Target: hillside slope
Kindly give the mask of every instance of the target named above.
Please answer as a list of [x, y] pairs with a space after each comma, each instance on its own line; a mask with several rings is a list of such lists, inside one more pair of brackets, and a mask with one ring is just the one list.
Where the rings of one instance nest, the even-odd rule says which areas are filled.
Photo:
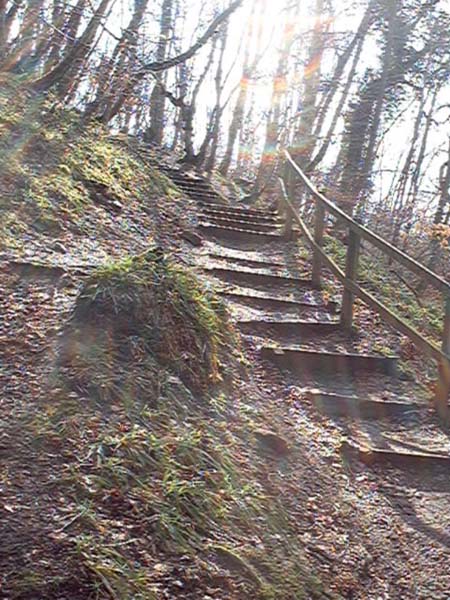
[[[278, 492], [274, 492], [267, 478], [269, 465], [284, 465], [286, 458], [262, 447], [253, 431], [258, 425], [252, 414], [268, 394], [246, 376], [246, 363], [223, 305], [201, 283], [185, 261], [186, 249], [179, 234], [189, 225], [189, 203], [128, 139], [112, 138], [97, 125], [82, 125], [77, 114], [63, 111], [51, 98], [42, 100], [11, 90], [2, 90], [0, 128], [1, 209], [1, 309], [0, 346], [2, 362], [0, 518], [1, 522], [0, 581], [2, 597], [18, 599], [135, 598], [327, 598], [340, 596], [325, 590], [311, 564]], [[243, 385], [251, 397], [242, 398]]]
[[[196, 225], [196, 207], [154, 166], [160, 158], [124, 136], [111, 136], [99, 126], [80, 123], [78, 113], [64, 111], [50, 97], [44, 100], [5, 87], [0, 94], [0, 222], [0, 375], [3, 389], [0, 404], [0, 597], [7, 599], [42, 600], [114, 599], [267, 600], [352, 599], [447, 600], [450, 591], [448, 522], [450, 490], [447, 474], [370, 468], [342, 452], [342, 426], [316, 413], [299, 380], [281, 373], [262, 362], [257, 344], [237, 334], [227, 309], [213, 291], [213, 283], [194, 262], [194, 249], [183, 240], [183, 232]], [[306, 255], [295, 255], [298, 273], [308, 270]], [[196, 259], [206, 259], [199, 248]]]

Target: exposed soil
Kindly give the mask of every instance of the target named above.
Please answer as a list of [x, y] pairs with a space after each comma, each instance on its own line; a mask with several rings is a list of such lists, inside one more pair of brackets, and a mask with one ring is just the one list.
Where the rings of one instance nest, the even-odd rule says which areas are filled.
[[[421, 382], [388, 380], [376, 375], [362, 375], [352, 381], [288, 375], [261, 361], [259, 349], [264, 340], [260, 336], [244, 335], [243, 341], [249, 376], [241, 379], [233, 398], [234, 406], [223, 429], [238, 441], [243, 475], [256, 476], [264, 496], [287, 511], [292, 537], [301, 542], [312, 572], [319, 575], [328, 591], [311, 597], [360, 599], [443, 600], [450, 598], [450, 486], [449, 466], [432, 470], [398, 470], [387, 465], [369, 467], [340, 452], [343, 436], [364, 437], [373, 443], [388, 435], [398, 448], [411, 444], [448, 452], [449, 436], [440, 429], [432, 412], [425, 410], [418, 420], [373, 423], [323, 417], [315, 411], [308, 400], [305, 389], [323, 387], [382, 397], [424, 397]], [[2, 396], [0, 402], [0, 597], [6, 598], [75, 600], [115, 595], [99, 585], [98, 577], [80, 563], [73, 551], [74, 538], [80, 534], [82, 517], [63, 485], [77, 456], [56, 437], [52, 444], [40, 442], [42, 415], [53, 410], [60, 392], [51, 384], [57, 338], [68, 318], [84, 275], [69, 270], [62, 276], [38, 270], [25, 276], [8, 258], [2, 261], [0, 275], [0, 340]], [[111, 495], [108, 501], [116, 504], [115, 517], [108, 517], [109, 534], [121, 535], [121, 543], [130, 546], [129, 555], [144, 564], [151, 578], [153, 598], [242, 600], [249, 597], [248, 575], [231, 564], [213, 557], [214, 575], [203, 567], [208, 554], [182, 557], [152, 547], [147, 524], [137, 523], [132, 511]], [[280, 248], [208, 243], [201, 252], [200, 266], [205, 265], [205, 252], [222, 253], [250, 261], [282, 262], [289, 255], [289, 273], [307, 273], [306, 256], [298, 258], [292, 245]], [[395, 351], [405, 344], [391, 330], [370, 326], [350, 342], [354, 351], [371, 349], [381, 339]], [[281, 455], [256, 452], [258, 441], [247, 431], [248, 425], [280, 437], [290, 451]], [[52, 261], [58, 266], [92, 264], [94, 253], [84, 245], [80, 247], [62, 238], [65, 259]], [[244, 553], [257, 551], [262, 542], [256, 538], [251, 522], [239, 523], [240, 538], [233, 541]], [[104, 235], [102, 252], [116, 256], [130, 248], [129, 239]], [[261, 312], [235, 303], [229, 306], [235, 316], [261, 316]], [[36, 239], [28, 259], [49, 260], [49, 254]], [[375, 316], [361, 309], [359, 323], [377, 324]], [[274, 558], [280, 544], [289, 555], [290, 541], [273, 538]], [[194, 251], [187, 245], [179, 259], [197, 261]], [[265, 290], [294, 297], [299, 293], [288, 289]], [[218, 543], [236, 535], [234, 530], [218, 534]], [[252, 557], [254, 568], [265, 577], [265, 567]], [[324, 301], [321, 293], [311, 292], [308, 298], [316, 302]], [[420, 370], [420, 358], [409, 362], [413, 372]], [[145, 244], [143, 236], [132, 250], [142, 250]], [[89, 442], [89, 430], [79, 436]], [[223, 285], [208, 278], [209, 285]], [[306, 343], [318, 347], [313, 339]]]

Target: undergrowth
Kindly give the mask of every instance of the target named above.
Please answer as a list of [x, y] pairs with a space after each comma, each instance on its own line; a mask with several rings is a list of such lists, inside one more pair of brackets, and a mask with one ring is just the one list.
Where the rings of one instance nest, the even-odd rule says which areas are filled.
[[112, 393], [116, 384], [115, 363], [135, 363], [149, 358], [170, 369], [194, 393], [203, 394], [214, 385], [222, 381], [221, 359], [234, 337], [222, 303], [211, 293], [204, 290], [190, 271], [177, 265], [157, 247], [140, 255], [98, 268], [87, 280], [78, 298], [72, 318], [64, 336], [64, 360], [77, 365], [77, 377], [88, 382], [91, 390], [95, 380], [98, 394], [104, 397]]
[[[360, 258], [358, 277], [358, 282], [363, 288], [372, 293], [381, 301], [417, 329], [424, 335], [435, 342], [440, 343], [443, 329], [443, 311], [442, 300], [437, 293], [430, 290], [426, 293], [420, 290], [414, 282], [406, 283], [406, 279], [411, 279], [407, 274], [403, 276], [401, 267], [388, 265], [386, 260], [382, 260], [376, 255], [363, 252]], [[343, 243], [336, 239], [327, 236], [325, 240], [325, 249], [341, 268], [345, 270], [345, 264], [347, 248]]]
[[[166, 378], [160, 388], [158, 407], [125, 407], [115, 403], [111, 417], [87, 407], [82, 413], [74, 407], [48, 415], [35, 425], [38, 439], [64, 451], [67, 462], [54, 492], [64, 487], [71, 508], [61, 526], [72, 547], [71, 553], [79, 562], [81, 570], [96, 581], [97, 597], [91, 584], [92, 598], [114, 597], [123, 600], [167, 598], [236, 598], [252, 596], [261, 600], [308, 600], [335, 596], [325, 595], [320, 581], [311, 571], [282, 499], [275, 503], [258, 482], [248, 449], [251, 442], [243, 428], [229, 427], [226, 412], [205, 411], [189, 391], [171, 378]], [[225, 579], [223, 569], [232, 576]]]

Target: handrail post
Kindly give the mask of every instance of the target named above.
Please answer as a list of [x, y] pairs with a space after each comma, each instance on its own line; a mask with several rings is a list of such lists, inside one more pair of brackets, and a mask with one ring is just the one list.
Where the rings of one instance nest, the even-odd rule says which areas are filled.
[[[435, 397], [435, 407], [440, 417], [447, 423], [449, 419], [449, 406], [450, 384], [450, 361], [443, 359], [439, 366], [439, 377]], [[445, 306], [444, 327], [442, 345], [442, 351], [448, 356], [450, 356], [450, 295], [445, 294], [444, 297]]]
[[[317, 198], [315, 201], [315, 213], [314, 236], [314, 240], [318, 246], [322, 248], [323, 242], [325, 222], [325, 210], [321, 202]], [[322, 259], [320, 252], [315, 248], [313, 255], [312, 274], [312, 283], [314, 287], [319, 288], [321, 287], [321, 281]]]
[[348, 246], [346, 260], [346, 274], [343, 296], [341, 316], [341, 324], [344, 329], [351, 330], [353, 323], [353, 318], [354, 296], [353, 292], [345, 286], [346, 282], [355, 282], [357, 278], [361, 241], [360, 236], [352, 230], [349, 230]]
[[288, 207], [287, 207], [285, 215], [285, 223], [284, 227], [283, 236], [285, 240], [290, 241], [292, 240], [293, 224], [293, 219], [292, 214]]
[[279, 178], [280, 184], [282, 189], [282, 193], [280, 194], [279, 199], [277, 205], [277, 211], [280, 217], [286, 216], [287, 210], [285, 199], [285, 191], [288, 187], [287, 184], [290, 172], [290, 167], [289, 162], [285, 161], [282, 171], [281, 175]]
[[[292, 239], [293, 225], [293, 216], [291, 210], [289, 206], [286, 202], [283, 194], [282, 204], [285, 222], [283, 233], [284, 238], [289, 241]], [[285, 183], [286, 194], [291, 203], [293, 202], [293, 184], [294, 174], [290, 165], [286, 160], [285, 167], [285, 171], [284, 175]]]

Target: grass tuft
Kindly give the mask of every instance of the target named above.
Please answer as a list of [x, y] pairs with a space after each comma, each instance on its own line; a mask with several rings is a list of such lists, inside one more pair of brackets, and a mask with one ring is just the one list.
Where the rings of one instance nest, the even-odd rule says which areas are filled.
[[[101, 396], [112, 399], [119, 387], [126, 394], [132, 394], [132, 390], [126, 391], [131, 384], [120, 371], [114, 376], [115, 364], [142, 363], [154, 373], [155, 385], [159, 385], [158, 369], [168, 367], [194, 394], [205, 395], [209, 389], [223, 381], [221, 360], [234, 337], [223, 306], [216, 296], [202, 288], [193, 273], [177, 265], [159, 249], [155, 248], [143, 254], [101, 267], [89, 278], [80, 294], [71, 320], [63, 339], [63, 362], [75, 365], [82, 380], [88, 380]], [[133, 385], [139, 385], [139, 381], [134, 380]]]

